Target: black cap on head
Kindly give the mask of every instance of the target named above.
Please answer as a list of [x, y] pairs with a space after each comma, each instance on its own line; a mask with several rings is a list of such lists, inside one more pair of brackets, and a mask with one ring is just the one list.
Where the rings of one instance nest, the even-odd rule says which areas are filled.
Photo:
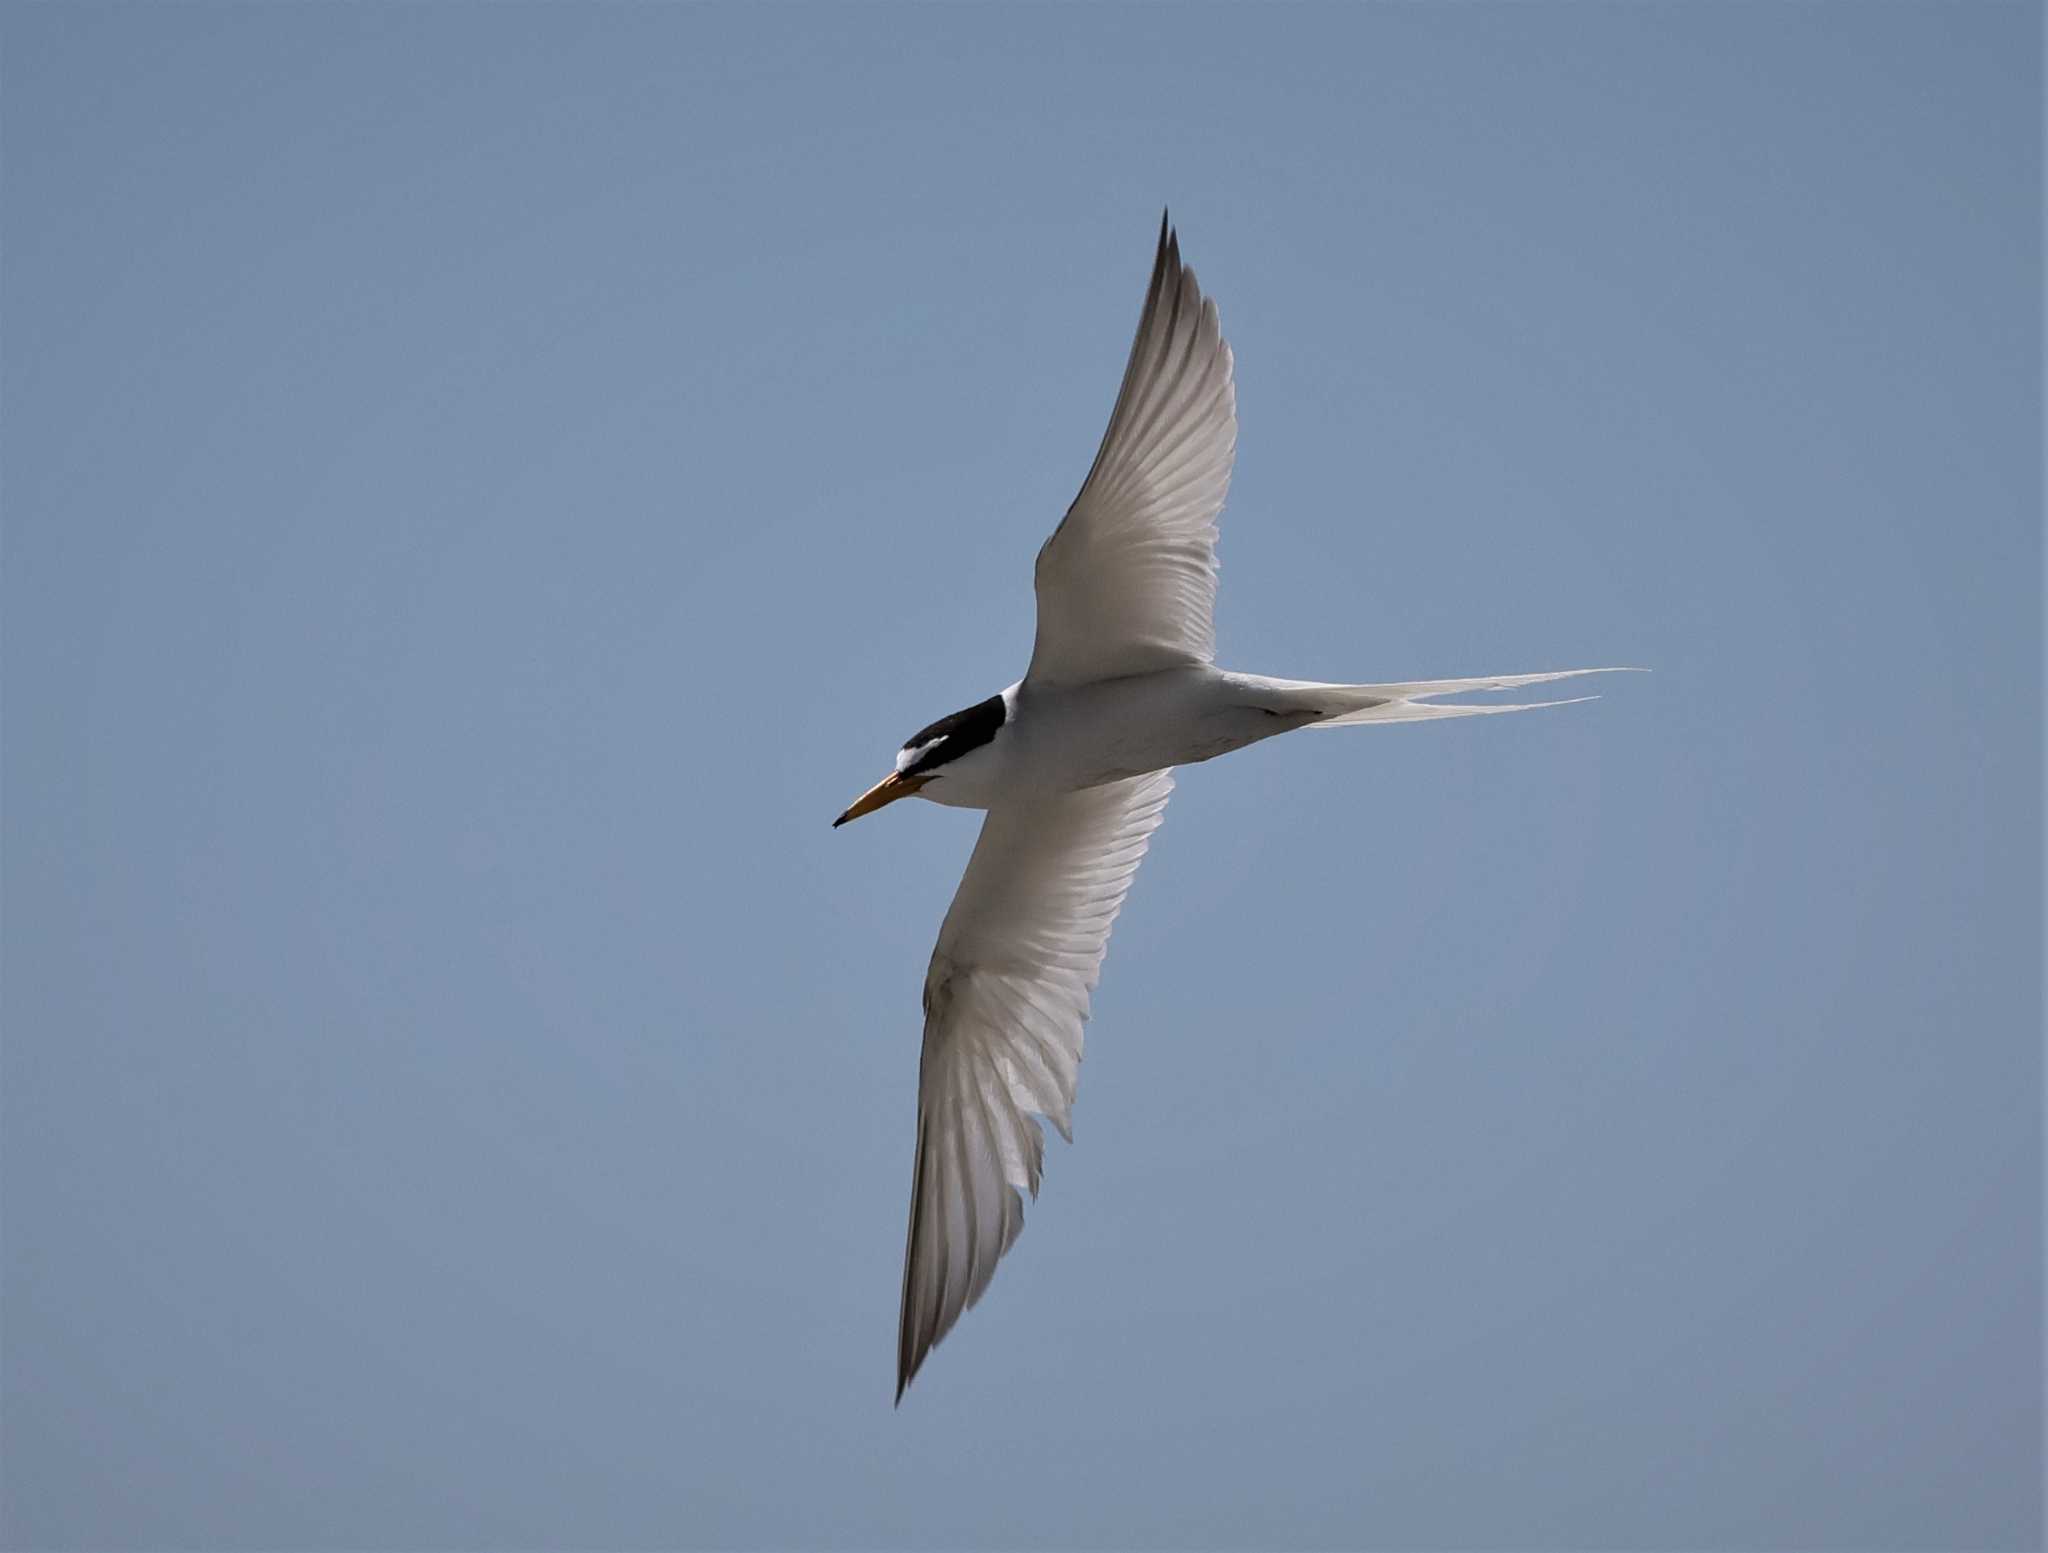
[[927, 774], [992, 740], [1007, 718], [1007, 707], [1004, 697], [1000, 694], [940, 719], [912, 736], [903, 746], [903, 752], [914, 757], [899, 767], [904, 776]]

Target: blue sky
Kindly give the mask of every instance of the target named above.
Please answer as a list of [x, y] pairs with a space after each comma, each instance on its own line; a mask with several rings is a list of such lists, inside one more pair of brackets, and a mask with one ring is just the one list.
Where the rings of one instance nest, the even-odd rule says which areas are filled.
[[[4, 1541], [23, 1548], [942, 1547], [2028, 1547], [2041, 1538], [2041, 18], [2029, 4], [1538, 4], [956, 7], [11, 4], [2, 17], [5, 572]], [[1237, 351], [1241, 434], [1217, 621], [1226, 664], [1281, 675], [1367, 681], [1639, 662], [1596, 703], [1539, 716], [1283, 739], [1186, 773], [1111, 946], [1074, 1121], [997, 1285], [889, 1410], [924, 964], [976, 820], [921, 804], [828, 830], [909, 731], [1016, 678], [1029, 651], [1029, 560], [1080, 482], [1108, 411], [1166, 202]]]

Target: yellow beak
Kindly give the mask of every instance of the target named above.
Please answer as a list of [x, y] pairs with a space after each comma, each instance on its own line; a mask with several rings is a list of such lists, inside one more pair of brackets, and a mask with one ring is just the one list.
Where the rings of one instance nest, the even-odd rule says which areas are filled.
[[893, 772], [856, 799], [833, 823], [834, 828], [881, 808], [899, 799], [911, 796], [919, 791], [930, 779], [926, 776], [908, 776]]

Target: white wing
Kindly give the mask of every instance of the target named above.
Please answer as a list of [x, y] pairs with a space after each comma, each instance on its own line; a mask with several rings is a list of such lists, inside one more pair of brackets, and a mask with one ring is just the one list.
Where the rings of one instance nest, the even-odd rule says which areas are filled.
[[1037, 1195], [1044, 1137], [1033, 1116], [1045, 1116], [1070, 1140], [1069, 1123], [1090, 1000], [1113, 923], [1173, 787], [1171, 772], [1159, 772], [1049, 798], [991, 809], [939, 936], [924, 989], [925, 1031], [921, 1067], [917, 1142], [900, 1318], [897, 1399], [928, 1353], [986, 1289], [998, 1261], [1023, 1227], [1022, 1192]]
[[1236, 427], [1231, 351], [1222, 336], [1216, 307], [1200, 293], [1194, 272], [1181, 263], [1177, 237], [1163, 219], [1153, 276], [1116, 405], [1092, 469], [1064, 519], [1040, 551], [1036, 564], [1037, 635], [1027, 683], [1077, 683], [1211, 661], [1217, 520], [1226, 496], [1234, 454]]

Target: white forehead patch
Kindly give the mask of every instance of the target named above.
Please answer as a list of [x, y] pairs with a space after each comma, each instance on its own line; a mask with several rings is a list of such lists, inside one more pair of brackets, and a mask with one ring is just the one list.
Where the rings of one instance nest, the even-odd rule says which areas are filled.
[[896, 758], [896, 768], [899, 774], [907, 770], [910, 766], [942, 740], [933, 739], [923, 743], [907, 747], [900, 751]]

